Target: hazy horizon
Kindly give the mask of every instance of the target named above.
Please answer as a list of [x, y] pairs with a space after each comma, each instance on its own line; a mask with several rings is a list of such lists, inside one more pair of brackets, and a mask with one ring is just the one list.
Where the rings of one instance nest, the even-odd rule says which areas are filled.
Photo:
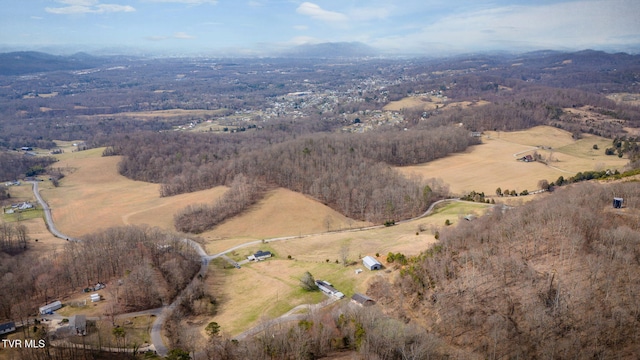
[[452, 55], [461, 53], [495, 51], [522, 52], [543, 49], [569, 51], [588, 49], [637, 53], [640, 49], [640, 23], [637, 19], [640, 9], [640, 2], [629, 0], [558, 0], [430, 1], [408, 0], [400, 5], [387, 0], [355, 1], [318, 0], [313, 2], [289, 0], [251, 0], [238, 2], [223, 0], [36, 0], [25, 2], [0, 0], [4, 11], [0, 15], [0, 51], [35, 50], [61, 54], [82, 51], [93, 53], [142, 53], [164, 55], [203, 55], [270, 56], [298, 45], [331, 42], [359, 42], [375, 48], [387, 55]]

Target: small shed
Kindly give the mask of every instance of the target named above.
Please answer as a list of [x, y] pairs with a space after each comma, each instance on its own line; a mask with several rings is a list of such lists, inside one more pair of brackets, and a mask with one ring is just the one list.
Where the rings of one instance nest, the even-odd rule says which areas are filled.
[[15, 323], [13, 322], [7, 322], [5, 323], [1, 323], [0, 326], [0, 335], [10, 333], [15, 331], [16, 330]]
[[615, 197], [613, 199], [613, 208], [622, 208], [623, 204], [623, 198]]
[[51, 314], [56, 310], [60, 309], [62, 307], [62, 303], [59, 301], [55, 301], [51, 303], [46, 305], [39, 308], [39, 313], [42, 315]]
[[362, 261], [363, 261], [363, 265], [370, 270], [379, 270], [383, 267], [382, 266], [380, 262], [374, 258], [370, 256], [365, 256]]
[[356, 304], [360, 306], [371, 306], [375, 304], [374, 300], [367, 296], [362, 294], [356, 293], [351, 297], [351, 301]]
[[91, 302], [99, 302], [101, 300], [101, 296], [97, 293], [95, 293], [90, 295]]

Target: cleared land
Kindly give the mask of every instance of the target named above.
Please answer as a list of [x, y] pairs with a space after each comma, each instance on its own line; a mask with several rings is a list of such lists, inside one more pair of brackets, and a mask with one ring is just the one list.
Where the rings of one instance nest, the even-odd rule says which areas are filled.
[[[222, 331], [230, 335], [236, 335], [264, 321], [282, 315], [299, 304], [316, 303], [327, 297], [321, 293], [308, 293], [301, 290], [299, 280], [305, 271], [310, 271], [315, 278], [329, 281], [348, 298], [356, 292], [366, 292], [369, 280], [377, 276], [395, 276], [396, 265], [385, 263], [388, 252], [400, 252], [408, 256], [417, 255], [436, 242], [433, 233], [444, 226], [446, 218], [454, 224], [468, 214], [482, 215], [488, 208], [486, 204], [459, 202], [445, 205], [438, 209], [429, 217], [390, 227], [361, 231], [322, 234], [284, 241], [275, 241], [240, 249], [229, 255], [238, 261], [260, 249], [272, 251], [275, 257], [262, 262], [244, 264], [241, 269], [230, 268], [223, 270], [219, 268], [211, 271], [207, 287], [222, 298], [216, 316], [201, 322], [206, 325], [211, 320], [221, 325]], [[386, 267], [381, 271], [370, 271], [362, 266], [361, 258], [368, 255], [375, 256], [376, 252], [380, 254], [379, 261]], [[344, 248], [350, 265], [346, 267], [342, 265], [341, 255]], [[219, 259], [218, 267], [226, 264]], [[355, 269], [362, 269], [361, 274], [356, 274]], [[420, 232], [420, 227], [426, 231]]]
[[223, 251], [235, 245], [251, 240], [317, 233], [366, 226], [371, 224], [352, 220], [324, 205], [302, 194], [285, 189], [279, 188], [268, 193], [263, 200], [241, 215], [227, 221], [210, 231], [202, 234], [203, 238], [209, 240], [206, 249], [209, 253], [215, 253]]
[[131, 224], [145, 224], [173, 230], [173, 215], [187, 205], [202, 202], [213, 201], [225, 191], [224, 186], [194, 193], [164, 198], [159, 198], [159, 185], [130, 180], [116, 173], [119, 157], [101, 157], [102, 149], [91, 149], [93, 150], [61, 154], [61, 160], [54, 166], [66, 169], [68, 175], [61, 180], [61, 186], [57, 188], [50, 187], [41, 189], [42, 196], [49, 202], [56, 225], [60, 231], [74, 237], [93, 232], [101, 228]]
[[429, 111], [438, 108], [454, 108], [459, 107], [464, 108], [474, 106], [479, 106], [489, 104], [489, 102], [483, 100], [479, 101], [447, 102], [445, 98], [431, 95], [424, 95], [422, 96], [409, 96], [397, 101], [392, 101], [383, 107], [383, 110], [388, 111], [400, 111], [404, 109], [420, 109], [424, 111]]
[[[518, 191], [527, 190], [532, 191], [537, 189], [538, 180], [545, 179], [550, 182], [555, 181], [559, 176], [570, 177], [581, 171], [611, 169], [622, 169], [629, 160], [603, 154], [606, 147], [611, 147], [611, 140], [593, 135], [585, 135], [581, 140], [573, 140], [569, 132], [546, 126], [540, 126], [528, 130], [512, 132], [487, 132], [483, 138], [483, 144], [471, 147], [465, 152], [452, 155], [426, 164], [399, 168], [403, 174], [416, 174], [431, 178], [440, 178], [450, 185], [451, 191], [456, 194], [464, 194], [473, 190], [484, 192], [488, 195], [494, 195], [497, 187]], [[519, 157], [534, 153], [535, 150], [546, 159], [551, 155], [552, 159], [548, 165], [537, 162], [528, 163], [515, 160]], [[598, 150], [593, 149], [594, 144], [598, 144]]]

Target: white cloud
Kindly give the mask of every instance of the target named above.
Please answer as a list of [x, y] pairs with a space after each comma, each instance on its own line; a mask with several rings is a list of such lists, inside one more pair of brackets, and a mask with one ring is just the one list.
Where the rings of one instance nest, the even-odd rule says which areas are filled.
[[453, 51], [472, 51], [482, 49], [510, 49], [518, 51], [536, 48], [577, 49], [592, 47], [611, 46], [615, 41], [619, 44], [630, 43], [640, 43], [640, 28], [637, 17], [640, 12], [640, 2], [629, 0], [580, 0], [562, 3], [539, 5], [517, 5], [455, 14], [440, 18], [412, 33], [390, 35], [379, 39], [375, 45], [379, 47], [418, 47], [422, 50], [441, 49], [447, 48]]
[[309, 27], [306, 25], [296, 25], [292, 27], [294, 28], [294, 29], [302, 31], [308, 30]]
[[194, 39], [195, 37], [184, 32], [176, 32], [173, 36], [173, 38], [178, 39]]
[[115, 4], [100, 4], [98, 0], [57, 0], [57, 2], [69, 6], [59, 7], [46, 7], [44, 11], [54, 14], [86, 14], [91, 13], [98, 14], [102, 13], [125, 12], [133, 12], [136, 10], [132, 6]]
[[314, 19], [323, 21], [336, 23], [337, 22], [344, 22], [348, 20], [348, 18], [345, 14], [337, 12], [330, 11], [322, 9], [319, 5], [312, 3], [308, 2], [304, 2], [295, 10], [300, 14], [309, 16]]
[[248, 5], [251, 7], [262, 7], [266, 5], [264, 3], [259, 1], [252, 0], [248, 2]]

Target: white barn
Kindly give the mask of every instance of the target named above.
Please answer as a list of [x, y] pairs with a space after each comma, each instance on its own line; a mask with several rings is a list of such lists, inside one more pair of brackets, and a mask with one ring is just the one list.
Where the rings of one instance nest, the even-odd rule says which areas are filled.
[[46, 305], [39, 308], [39, 312], [41, 315], [45, 315], [51, 313], [56, 310], [60, 309], [62, 307], [62, 303], [59, 301], [55, 301], [51, 303]]
[[370, 256], [366, 256], [361, 260], [363, 261], [363, 265], [370, 270], [379, 270], [382, 268], [382, 264], [377, 260], [374, 258]]

